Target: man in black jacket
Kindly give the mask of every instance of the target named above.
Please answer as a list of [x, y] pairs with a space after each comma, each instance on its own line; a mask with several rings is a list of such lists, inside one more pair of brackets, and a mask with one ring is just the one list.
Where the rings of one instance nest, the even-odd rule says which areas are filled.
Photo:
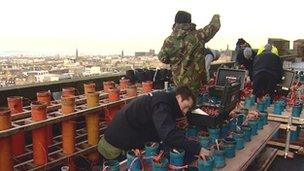
[[256, 56], [254, 61], [253, 68], [254, 73], [253, 78], [253, 94], [257, 96], [257, 97], [261, 97], [265, 95], [265, 94], [269, 94], [272, 98], [274, 95], [274, 90], [276, 89], [276, 85], [281, 82], [282, 78], [283, 72], [282, 62], [279, 56], [271, 52], [272, 46], [268, 44], [266, 45], [265, 46], [265, 50], [260, 54]]
[[202, 149], [198, 142], [187, 139], [183, 131], [176, 126], [176, 120], [181, 117], [184, 117], [189, 110], [195, 103], [195, 97], [189, 88], [185, 86], [178, 87], [174, 93], [160, 92], [154, 92], [144, 96], [138, 97], [129, 103], [118, 112], [106, 130], [98, 145], [98, 151], [102, 154], [105, 159], [114, 159], [122, 155], [122, 152], [133, 149], [143, 149], [145, 143], [151, 141], [164, 143], [165, 146], [172, 148], [180, 148], [185, 150], [185, 162], [189, 163], [195, 159], [195, 156], [199, 156], [204, 158], [207, 154], [205, 149]]
[[257, 52], [251, 48], [250, 44], [245, 41], [245, 40], [241, 38], [242, 39], [238, 39], [238, 41], [236, 44], [236, 50], [235, 50], [237, 55], [236, 57], [236, 61], [239, 65], [243, 66], [247, 71], [248, 69], [249, 78], [250, 76], [250, 81], [254, 80], [253, 79], [253, 65], [254, 57], [256, 56]]

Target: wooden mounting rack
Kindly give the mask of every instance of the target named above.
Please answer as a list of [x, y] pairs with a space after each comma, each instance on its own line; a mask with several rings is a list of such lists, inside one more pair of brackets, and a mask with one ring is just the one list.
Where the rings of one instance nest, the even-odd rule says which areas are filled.
[[[141, 88], [137, 87], [137, 96], [133, 97], [126, 97], [126, 90], [120, 90], [120, 100], [112, 102], [108, 101], [108, 93], [104, 93], [103, 91], [100, 91], [99, 100], [99, 106], [88, 108], [86, 104], [86, 99], [85, 95], [76, 96], [76, 103], [75, 112], [68, 115], [63, 115], [61, 112], [61, 107], [60, 100], [52, 101], [50, 106], [47, 107], [47, 119], [42, 121], [36, 122], [32, 121], [31, 116], [30, 106], [24, 107], [24, 112], [15, 114], [12, 117], [12, 128], [5, 130], [0, 131], [0, 138], [12, 136], [20, 131], [25, 131], [25, 132], [49, 125], [56, 125], [63, 121], [69, 120], [83, 116], [90, 113], [98, 112], [102, 115], [103, 113], [99, 111], [101, 111], [116, 105], [125, 104], [131, 100], [139, 96], [145, 95]], [[75, 145], [76, 150], [73, 154], [69, 155], [64, 154], [62, 150], [62, 140], [61, 133], [53, 138], [53, 144], [48, 147], [48, 163], [42, 166], [35, 166], [33, 163], [33, 153], [32, 144], [27, 145], [26, 147], [25, 153], [20, 155], [13, 158], [14, 170], [20, 171], [27, 170], [43, 170], [52, 168], [70, 160], [71, 157], [78, 155], [84, 155], [92, 151], [96, 150], [96, 145], [89, 145], [87, 142], [87, 134], [84, 121], [77, 122], [79, 129], [76, 130]], [[104, 121], [100, 121], [100, 134], [102, 138], [103, 133], [106, 128], [106, 125]]]
[[[31, 115], [30, 106], [26, 106], [24, 107], [24, 111], [25, 112], [19, 113], [12, 115], [12, 119], [13, 121], [30, 117]], [[58, 110], [61, 108], [60, 100], [54, 100], [56, 101], [52, 101], [50, 106], [47, 107], [48, 112], [50, 112]], [[75, 96], [75, 99], [76, 105], [81, 105], [86, 103], [86, 96], [82, 94], [82, 95]], [[99, 97], [101, 98], [99, 99], [104, 99], [108, 97], [108, 93], [106, 93], [103, 91], [96, 91], [100, 93]], [[120, 91], [121, 95], [123, 95], [127, 92], [124, 89]], [[139, 92], [141, 92], [140, 90]]]

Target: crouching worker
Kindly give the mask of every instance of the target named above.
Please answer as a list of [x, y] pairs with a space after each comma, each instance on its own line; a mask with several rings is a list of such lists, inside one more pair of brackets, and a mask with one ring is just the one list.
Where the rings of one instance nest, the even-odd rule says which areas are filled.
[[104, 133], [104, 137], [100, 139], [98, 146], [98, 150], [105, 159], [118, 159], [125, 154], [122, 152], [134, 149], [143, 149], [146, 142], [162, 142], [166, 147], [173, 148], [180, 148], [185, 150], [185, 163], [188, 164], [195, 160], [196, 155], [202, 158], [208, 156], [208, 151], [201, 148], [201, 146], [198, 142], [187, 139], [184, 132], [176, 126], [176, 122], [180, 117], [184, 117], [195, 102], [195, 96], [188, 87], [183, 86], [177, 88], [174, 92], [170, 93], [164, 92], [155, 92], [137, 98], [133, 100], [120, 110], [115, 116]]
[[253, 67], [253, 94], [257, 96], [258, 98], [262, 98], [264, 95], [269, 94], [273, 98], [275, 94], [275, 90], [278, 84], [281, 82], [283, 73], [283, 69], [282, 62], [280, 58], [276, 53], [276, 50], [273, 50], [274, 46], [267, 44], [261, 53], [255, 57]]

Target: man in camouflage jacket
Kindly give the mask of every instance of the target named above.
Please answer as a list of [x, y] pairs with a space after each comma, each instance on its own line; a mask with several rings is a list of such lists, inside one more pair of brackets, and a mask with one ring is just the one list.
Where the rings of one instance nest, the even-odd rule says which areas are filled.
[[209, 41], [217, 33], [220, 28], [220, 22], [219, 15], [214, 15], [211, 21], [208, 25], [201, 29], [196, 30], [196, 25], [191, 22], [191, 14], [183, 11], [178, 11], [175, 17], [175, 23], [173, 26], [173, 31], [169, 37], [167, 37], [158, 55], [158, 59], [163, 63], [170, 64], [171, 69], [174, 83], [178, 86], [185, 85], [192, 89], [193, 93], [198, 93], [200, 88], [201, 88], [202, 84], [206, 84], [205, 61], [205, 57], [204, 53], [205, 49], [205, 43]]

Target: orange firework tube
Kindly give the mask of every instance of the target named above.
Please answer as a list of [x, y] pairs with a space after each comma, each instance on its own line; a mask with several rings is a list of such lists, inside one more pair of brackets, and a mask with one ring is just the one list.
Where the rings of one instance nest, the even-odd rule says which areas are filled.
[[[47, 163], [47, 158], [48, 154], [47, 143], [46, 127], [42, 127], [34, 130], [32, 130], [33, 151], [33, 156], [34, 164], [39, 165], [37, 166], [43, 165]], [[33, 121], [41, 121], [46, 119], [47, 117], [47, 108], [46, 103], [36, 101], [38, 102], [32, 102], [31, 105], [31, 116]]]
[[128, 79], [120, 79], [120, 89], [126, 89], [128, 86], [130, 80]]
[[[105, 121], [108, 125], [110, 123], [117, 112], [119, 109], [120, 111], [121, 106], [120, 105], [116, 105], [114, 106], [113, 106], [105, 110]], [[120, 90], [116, 88], [110, 88], [109, 90], [108, 99], [111, 103], [112, 102], [116, 101], [120, 99]]]
[[74, 96], [75, 96], [75, 91], [77, 90], [73, 87], [69, 87], [67, 88], [63, 88], [62, 91], [62, 95], [65, 96], [69, 96], [67, 95]]
[[105, 111], [105, 122], [108, 126], [116, 114], [121, 108], [121, 106], [119, 105], [114, 105], [116, 106], [112, 106], [111, 108], [106, 108]]
[[23, 109], [23, 98], [20, 96], [9, 96], [11, 97], [7, 97], [8, 106], [11, 112], [11, 114], [23, 113], [21, 112], [25, 111]]
[[148, 93], [152, 91], [153, 87], [153, 82], [151, 81], [145, 81], [147, 82], [142, 82], [143, 91], [146, 93]]
[[37, 101], [43, 102], [47, 104], [45, 105], [49, 106], [51, 103], [51, 92], [49, 91], [39, 91], [41, 92], [37, 92]]
[[115, 86], [115, 83], [112, 81], [104, 81], [103, 84], [103, 89], [105, 93], [109, 93], [109, 89], [112, 88], [116, 87]]
[[[86, 123], [88, 135], [88, 144], [92, 145], [96, 145], [98, 143], [99, 139], [99, 113], [97, 112], [93, 113], [91, 113], [86, 115]], [[97, 92], [92, 92], [94, 93], [90, 93], [86, 94], [87, 104], [88, 108], [90, 108], [95, 107], [99, 105], [99, 93]]]
[[96, 86], [95, 83], [85, 83], [84, 86], [84, 93], [86, 94], [90, 92], [95, 92], [96, 90], [95, 91]]
[[126, 88], [127, 92], [127, 97], [133, 97], [137, 96], [137, 87], [135, 85], [132, 85], [128, 86], [127, 90]]
[[[99, 114], [98, 112], [94, 112], [86, 115], [86, 120], [87, 134], [88, 144], [91, 145], [97, 145], [99, 140]], [[94, 93], [90, 93], [86, 94], [87, 103], [87, 107], [90, 108], [95, 107], [99, 105], [99, 93], [97, 92], [92, 92]], [[98, 163], [99, 155], [97, 151], [94, 152], [90, 153], [88, 157], [92, 162], [94, 164]]]
[[[12, 153], [11, 142], [11, 137], [3, 137], [5, 138], [0, 138], [0, 171], [13, 171]], [[7, 108], [0, 108], [0, 131], [5, 130], [11, 128], [11, 114], [9, 109]]]
[[[75, 136], [76, 124], [74, 120], [70, 120], [62, 122], [62, 143], [63, 153], [68, 154], [66, 155], [72, 154], [75, 150]], [[68, 115], [73, 112], [75, 111], [75, 97], [73, 96], [62, 96], [61, 99], [61, 108], [62, 112], [64, 115]]]
[[116, 101], [120, 99], [120, 90], [117, 88], [111, 88], [109, 89], [108, 100], [111, 102]]
[[[37, 92], [37, 101], [43, 102], [46, 103], [47, 106], [50, 106], [51, 102], [51, 92], [49, 91], [39, 91], [41, 92]], [[47, 127], [46, 125], [47, 133], [47, 145], [49, 146], [53, 144], [53, 129], [52, 125], [48, 125]]]
[[75, 111], [75, 107], [76, 105], [75, 100], [75, 96], [72, 96], [69, 95], [65, 96], [61, 96], [61, 104], [62, 104], [61, 108], [61, 112], [64, 114], [69, 114]]
[[[12, 150], [13, 156], [17, 156], [23, 154], [25, 151], [25, 138], [24, 131], [19, 131], [19, 132], [13, 135], [12, 136]], [[20, 114], [20, 113], [24, 112], [23, 107], [23, 98], [19, 96], [10, 96], [12, 97], [7, 97], [8, 106], [11, 112], [11, 114]]]

